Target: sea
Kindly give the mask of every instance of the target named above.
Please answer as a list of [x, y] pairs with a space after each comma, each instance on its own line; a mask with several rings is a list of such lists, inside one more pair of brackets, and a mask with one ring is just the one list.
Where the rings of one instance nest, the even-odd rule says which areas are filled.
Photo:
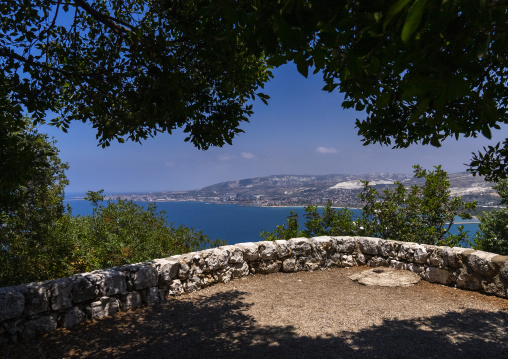
[[[186, 201], [182, 202], [156, 202], [158, 210], [166, 212], [167, 221], [177, 226], [181, 224], [196, 230], [201, 230], [212, 239], [219, 239], [226, 240], [228, 244], [233, 244], [245, 242], [256, 242], [264, 239], [259, 234], [264, 231], [273, 232], [277, 226], [286, 223], [287, 216], [293, 211], [299, 215], [300, 223], [303, 227], [305, 211], [303, 207], [266, 207], [244, 206], [236, 204], [222, 204], [194, 201]], [[71, 205], [73, 215], [92, 215], [92, 207], [89, 202], [81, 199], [66, 199], [65, 202]], [[478, 230], [478, 223], [474, 221], [465, 221], [457, 217], [454, 221], [464, 223], [464, 229], [469, 231], [469, 238], [472, 239]], [[357, 215], [361, 214], [361, 209], [351, 209]], [[456, 234], [458, 225], [454, 225], [451, 232]], [[147, 202], [134, 202], [141, 206], [146, 206]]]

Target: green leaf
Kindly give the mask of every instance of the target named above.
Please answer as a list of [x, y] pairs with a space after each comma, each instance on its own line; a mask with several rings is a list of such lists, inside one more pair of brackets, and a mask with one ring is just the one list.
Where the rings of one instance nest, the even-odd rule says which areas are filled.
[[410, 8], [403, 27], [401, 36], [403, 43], [407, 43], [420, 24], [424, 8], [426, 4], [426, 0], [416, 0]]
[[229, 23], [235, 24], [238, 20], [236, 12], [234, 10], [228, 2], [229, 1], [226, 1], [222, 2], [223, 9], [223, 13], [226, 20]]
[[437, 135], [433, 135], [430, 140], [431, 145], [437, 147], [441, 147], [441, 145]]
[[388, 24], [394, 16], [400, 12], [411, 0], [400, 0], [395, 3], [395, 4], [391, 6], [387, 13], [386, 19], [383, 25], [383, 31], [385, 31]]
[[[330, 84], [326, 84], [322, 89], [324, 91], [332, 92], [335, 88], [339, 86], [339, 84], [337, 83], [328, 83]], [[349, 105], [349, 101], [344, 101], [343, 104], [343, 106], [346, 102], [346, 105]]]
[[408, 124], [412, 124], [418, 121], [420, 117], [424, 114], [428, 107], [430, 102], [430, 98], [429, 100], [428, 98], [423, 100], [419, 103], [418, 108], [415, 112], [412, 113], [408, 121]]
[[269, 65], [274, 67], [278, 67], [286, 63], [287, 63], [287, 58], [284, 56], [278, 54], [276, 55], [271, 57], [265, 62]]
[[325, 68], [325, 52], [320, 49], [316, 49], [313, 51], [313, 55], [314, 65], [317, 71], [318, 71]]
[[303, 57], [299, 57], [301, 58], [299, 60], [295, 59], [296, 64], [298, 72], [300, 72], [303, 76], [307, 78], [308, 76], [308, 65], [306, 61]]
[[390, 94], [385, 92], [379, 95], [376, 101], [376, 107], [379, 108], [385, 108], [388, 104], [390, 102], [391, 98]]
[[492, 134], [489, 126], [487, 124], [485, 125], [484, 126], [481, 131], [484, 136], [488, 139], [490, 139], [492, 138]]

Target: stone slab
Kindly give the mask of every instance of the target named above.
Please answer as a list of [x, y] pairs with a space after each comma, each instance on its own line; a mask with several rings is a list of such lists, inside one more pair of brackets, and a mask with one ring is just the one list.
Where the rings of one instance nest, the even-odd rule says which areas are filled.
[[392, 268], [375, 268], [370, 270], [366, 270], [355, 274], [348, 277], [352, 280], [357, 281], [361, 284], [373, 286], [396, 287], [404, 287], [411, 286], [419, 282], [422, 279], [416, 274], [406, 270], [399, 270]]

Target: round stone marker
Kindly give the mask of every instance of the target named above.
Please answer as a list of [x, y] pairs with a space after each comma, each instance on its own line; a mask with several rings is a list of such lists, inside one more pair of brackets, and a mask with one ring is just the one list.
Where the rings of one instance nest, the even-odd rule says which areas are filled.
[[356, 281], [361, 284], [366, 285], [390, 287], [411, 286], [417, 283], [421, 280], [420, 276], [412, 272], [405, 270], [398, 270], [393, 268], [383, 267], [384, 268], [379, 267], [372, 269], [363, 271], [350, 276], [349, 278]]

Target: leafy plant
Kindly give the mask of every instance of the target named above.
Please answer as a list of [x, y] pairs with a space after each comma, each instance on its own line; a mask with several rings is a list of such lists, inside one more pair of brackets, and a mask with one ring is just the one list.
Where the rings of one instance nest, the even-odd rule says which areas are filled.
[[209, 247], [225, 245], [225, 240], [212, 240], [200, 231], [180, 225], [176, 227], [173, 223], [167, 223], [165, 211], [159, 211], [154, 203], [147, 204], [146, 208], [142, 207], [131, 201], [121, 200], [108, 200], [105, 206], [101, 204], [104, 198], [102, 191], [94, 192], [90, 190], [85, 198], [93, 203], [93, 214], [89, 216], [79, 216], [71, 218], [71, 224], [68, 235], [70, 235], [75, 245], [71, 262], [73, 271], [77, 273], [103, 268], [118, 266], [128, 263], [140, 262], [163, 257], [200, 250]]
[[292, 210], [286, 220], [286, 224], [277, 226], [273, 233], [264, 231], [260, 235], [266, 240], [289, 239], [299, 237], [311, 237], [327, 235], [337, 236], [342, 235], [355, 235], [360, 233], [360, 229], [354, 220], [354, 214], [349, 209], [345, 208], [338, 209], [332, 208], [332, 202], [328, 201], [326, 205], [322, 209], [322, 213], [319, 213], [319, 207], [310, 205], [304, 208], [305, 212], [304, 216], [306, 220], [304, 224], [305, 230], [300, 230], [298, 215]]
[[500, 204], [505, 207], [494, 209], [489, 212], [483, 212], [483, 215], [479, 215], [478, 217], [480, 221], [479, 230], [474, 239], [474, 248], [480, 250], [496, 253], [504, 255], [508, 255], [508, 210], [506, 206], [508, 203], [508, 180], [503, 180], [493, 187], [501, 197], [501, 201]]
[[299, 237], [301, 236], [299, 229], [298, 215], [293, 211], [291, 211], [289, 216], [286, 219], [286, 223], [282, 225], [277, 226], [273, 233], [264, 231], [260, 234], [264, 239], [272, 241], [280, 239], [287, 239]]
[[450, 230], [456, 216], [465, 219], [472, 219], [470, 212], [476, 207], [476, 202], [464, 203], [460, 197], [450, 198], [449, 183], [446, 172], [442, 170], [440, 166], [435, 167], [435, 171], [427, 171], [416, 165], [414, 169], [414, 177], [426, 180], [422, 186], [415, 185], [408, 189], [400, 182], [395, 182], [396, 187], [392, 190], [386, 189], [380, 194], [365, 182], [363, 191], [358, 197], [366, 203], [358, 223], [363, 229], [364, 235], [375, 236], [382, 238], [437, 245], [458, 246], [468, 239], [467, 232], [463, 232], [463, 226], [458, 227], [459, 234], [451, 234]]
[[[58, 151], [47, 135], [41, 134], [35, 129], [25, 123], [18, 127], [15, 123], [4, 122], [0, 128], [0, 170], [2, 174], [0, 182], [0, 286], [23, 282], [45, 279], [69, 272], [67, 260], [72, 247], [67, 237], [59, 235], [64, 226], [63, 220], [65, 209], [63, 203], [64, 189], [68, 182], [64, 171], [69, 167], [57, 157]], [[2, 177], [8, 177], [5, 182]]]

